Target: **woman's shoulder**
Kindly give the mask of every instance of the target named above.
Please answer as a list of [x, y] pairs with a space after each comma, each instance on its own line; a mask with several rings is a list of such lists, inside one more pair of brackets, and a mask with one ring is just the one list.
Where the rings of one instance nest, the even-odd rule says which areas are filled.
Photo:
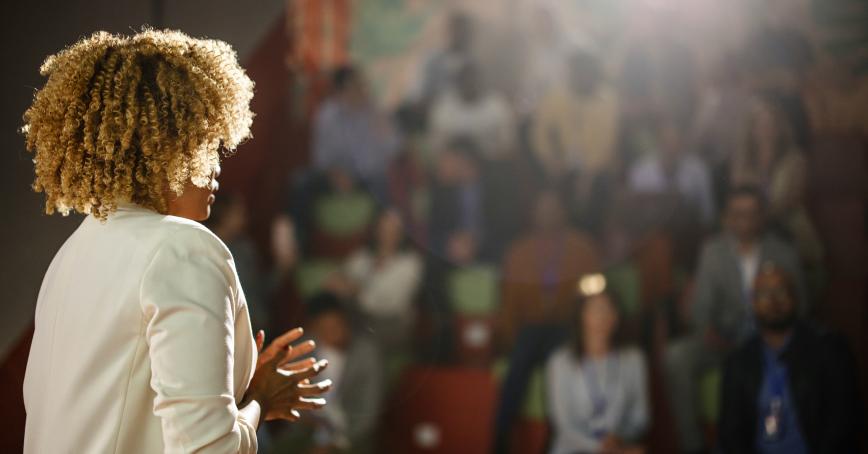
[[158, 229], [162, 231], [159, 240], [159, 246], [169, 248], [184, 253], [196, 254], [205, 252], [218, 255], [222, 258], [232, 258], [230, 251], [224, 242], [205, 226], [198, 222], [175, 216], [167, 215], [160, 220]]

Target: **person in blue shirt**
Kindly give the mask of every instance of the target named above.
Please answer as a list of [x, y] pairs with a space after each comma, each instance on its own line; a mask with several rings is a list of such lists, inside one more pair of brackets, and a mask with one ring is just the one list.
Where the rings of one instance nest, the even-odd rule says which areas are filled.
[[775, 264], [768, 262], [763, 264], [755, 279], [752, 306], [758, 330], [757, 334], [728, 358], [723, 372], [719, 442], [722, 453], [751, 454], [847, 453], [858, 452], [861, 411], [855, 360], [845, 340], [829, 331], [813, 326], [799, 319], [793, 284], [788, 274]]

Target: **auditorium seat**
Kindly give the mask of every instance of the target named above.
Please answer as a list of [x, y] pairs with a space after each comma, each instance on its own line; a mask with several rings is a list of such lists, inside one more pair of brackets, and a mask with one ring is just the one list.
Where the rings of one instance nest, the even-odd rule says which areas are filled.
[[437, 454], [468, 453], [487, 453], [491, 450], [493, 418], [497, 396], [497, 384], [489, 371], [474, 369], [417, 366], [407, 370], [389, 401], [382, 426], [380, 439], [382, 444], [377, 452], [410, 454], [421, 453]]

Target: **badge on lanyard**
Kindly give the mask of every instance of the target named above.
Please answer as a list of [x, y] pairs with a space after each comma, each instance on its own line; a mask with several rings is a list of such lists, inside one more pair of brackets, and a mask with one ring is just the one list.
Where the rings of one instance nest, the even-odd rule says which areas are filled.
[[[601, 440], [611, 431], [605, 418], [608, 405], [608, 400], [604, 389], [604, 385], [598, 379], [595, 368], [589, 361], [583, 367], [586, 384], [591, 402], [592, 410], [590, 421], [590, 426], [592, 434], [596, 439]], [[614, 375], [612, 369], [617, 366], [617, 362], [612, 363], [612, 357], [606, 358], [606, 380], [612, 380]]]

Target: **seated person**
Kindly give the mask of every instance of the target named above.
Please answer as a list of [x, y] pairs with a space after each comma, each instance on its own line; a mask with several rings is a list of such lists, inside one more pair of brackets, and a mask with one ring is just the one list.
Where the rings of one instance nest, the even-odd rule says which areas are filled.
[[768, 233], [764, 227], [765, 209], [764, 199], [759, 191], [749, 186], [732, 190], [727, 198], [723, 221], [724, 231], [707, 241], [703, 248], [696, 275], [691, 324], [693, 335], [676, 341], [668, 346], [666, 353], [666, 381], [682, 449], [687, 452], [702, 449], [703, 438], [698, 419], [698, 383], [703, 374], [719, 366], [727, 353], [750, 337], [754, 331], [754, 321], [750, 306], [752, 284], [761, 263], [772, 260], [793, 276], [794, 293], [800, 313], [805, 314], [807, 305], [800, 262], [793, 247]]
[[516, 131], [514, 114], [504, 97], [499, 93], [487, 87], [482, 80], [478, 66], [472, 63], [467, 63], [456, 72], [455, 89], [443, 92], [434, 102], [429, 121], [429, 128], [433, 150], [439, 150], [456, 136], [467, 136], [477, 143], [482, 157], [491, 160], [498, 160], [513, 154], [516, 140]]
[[365, 79], [360, 70], [352, 66], [344, 66], [335, 70], [332, 79], [332, 94], [323, 102], [314, 119], [312, 143], [313, 168], [321, 174], [337, 168], [342, 169], [355, 178], [370, 186], [374, 193], [380, 195], [384, 194], [385, 173], [391, 159], [398, 149], [399, 141], [394, 128], [387, 117], [377, 110], [375, 104], [370, 97]]
[[429, 223], [429, 239], [432, 252], [439, 257], [445, 258], [449, 263], [458, 265], [470, 263], [477, 257], [484, 235], [486, 218], [484, 209], [483, 186], [481, 181], [478, 145], [468, 137], [458, 137], [450, 141], [437, 156], [434, 183], [431, 189], [431, 195]]
[[317, 346], [315, 356], [329, 359], [328, 377], [333, 383], [333, 388], [327, 393], [330, 410], [314, 416], [314, 442], [319, 447], [344, 452], [363, 453], [372, 451], [373, 436], [379, 419], [384, 387], [380, 355], [374, 343], [365, 337], [353, 332], [347, 311], [338, 297], [330, 293], [322, 292], [313, 297], [306, 305], [306, 333], [315, 340]]
[[370, 246], [357, 251], [347, 259], [341, 272], [329, 279], [326, 286], [357, 302], [366, 328], [370, 331], [384, 352], [396, 352], [406, 350], [415, 318], [414, 300], [420, 285], [423, 265], [420, 255], [409, 246], [401, 218], [395, 210], [386, 210], [380, 214]]
[[555, 432], [551, 450], [551, 454], [569, 454], [579, 452], [595, 452], [631, 454], [644, 452], [643, 448], [633, 443], [641, 439], [649, 423], [647, 375], [645, 361], [641, 352], [634, 348], [623, 348], [617, 344], [620, 318], [617, 307], [611, 296], [605, 289], [605, 279], [600, 273], [584, 276], [580, 282], [580, 295], [577, 312], [573, 317], [572, 339], [553, 354], [548, 361], [546, 368], [548, 407]]
[[547, 93], [533, 122], [531, 131], [532, 149], [546, 176], [555, 179], [574, 171], [581, 171], [582, 181], [592, 182], [595, 177], [613, 164], [618, 123], [618, 100], [615, 92], [608, 82], [601, 62], [593, 55], [584, 51], [577, 51], [568, 58], [568, 79]]
[[535, 368], [545, 363], [551, 352], [561, 344], [567, 336], [572, 313], [575, 288], [581, 276], [598, 271], [599, 263], [597, 252], [590, 237], [571, 228], [566, 222], [564, 208], [555, 190], [545, 189], [536, 196], [532, 231], [512, 245], [503, 266], [503, 282], [501, 292], [502, 306], [497, 318], [497, 334], [504, 348], [509, 351], [510, 361], [501, 389], [499, 405], [495, 419], [496, 452], [506, 452], [513, 421], [519, 411], [531, 374]]
[[752, 299], [752, 308], [759, 332], [728, 358], [723, 372], [721, 418], [719, 423], [720, 445], [723, 453], [760, 454], [841, 453], [859, 451], [860, 405], [855, 359], [844, 339], [805, 323], [799, 316], [795, 287], [787, 272], [770, 262], [763, 265], [755, 281]]

